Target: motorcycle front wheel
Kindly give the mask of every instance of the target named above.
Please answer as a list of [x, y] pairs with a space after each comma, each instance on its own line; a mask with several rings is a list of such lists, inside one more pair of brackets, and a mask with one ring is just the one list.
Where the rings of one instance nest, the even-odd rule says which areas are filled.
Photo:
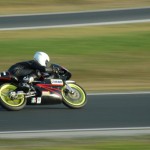
[[69, 83], [71, 84], [68, 84], [73, 90], [75, 92], [71, 93], [70, 92], [66, 90], [66, 86], [63, 87], [61, 93], [62, 93], [63, 101], [63, 102], [67, 107], [72, 108], [82, 108], [87, 102], [86, 94], [84, 90], [78, 85], [73, 83]]
[[1, 106], [8, 110], [14, 110], [12, 111], [16, 110], [20, 110], [23, 109], [26, 104], [26, 99], [24, 95], [25, 94], [20, 94], [14, 98], [12, 99], [10, 96], [10, 92], [12, 92], [16, 90], [17, 88], [16, 86], [8, 83], [6, 84], [4, 84], [0, 86], [0, 100]]

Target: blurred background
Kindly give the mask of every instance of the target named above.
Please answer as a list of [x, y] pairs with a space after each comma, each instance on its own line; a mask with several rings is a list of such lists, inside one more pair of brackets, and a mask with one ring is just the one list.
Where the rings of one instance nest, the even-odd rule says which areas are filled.
[[147, 7], [150, 5], [150, 1], [148, 0], [118, 0], [120, 1], [114, 0], [24, 0], [26, 1], [20, 0], [0, 0], [0, 14], [9, 14], [24, 13], [28, 13], [39, 12], [37, 13], [44, 12], [52, 12], [71, 11], [92, 10], [114, 8], [123, 8], [142, 7]]
[[[70, 70], [73, 75], [73, 79], [80, 83], [87, 91], [102, 91], [149, 90], [150, 88], [150, 53], [149, 49], [150, 47], [150, 23], [140, 23], [138, 24], [112, 25], [106, 26], [97, 26], [85, 27], [67, 28], [47, 29], [31, 30], [9, 31], [0, 31], [0, 49], [1, 55], [0, 66], [0, 71], [6, 70], [11, 65], [19, 61], [31, 60], [35, 52], [39, 50], [47, 52], [51, 58], [51, 62], [62, 65]], [[25, 0], [27, 1], [19, 0], [0, 0], [0, 15], [24, 14], [37, 13], [41, 13], [75, 11], [96, 10], [120, 8], [145, 7], [150, 6], [150, 1], [148, 0], [91, 0]]]
[[[36, 51], [45, 51], [51, 58], [51, 63], [57, 63], [65, 67], [72, 72], [73, 76], [72, 79], [77, 81], [87, 92], [120, 91], [133, 91], [150, 90], [150, 23], [138, 23], [136, 24], [124, 24], [120, 25], [98, 26], [58, 28], [29, 30], [4, 31], [0, 31], [0, 71], [6, 70], [13, 64], [20, 61], [24, 61], [33, 59], [33, 56]], [[97, 10], [108, 9], [123, 8], [150, 7], [150, 0], [0, 0], [0, 15], [28, 14], [35, 13], [45, 13], [79, 11]], [[138, 139], [128, 139], [123, 141], [119, 139], [111, 141], [99, 142], [101, 140], [92, 140], [94, 139], [86, 140], [68, 140], [70, 141], [63, 140], [55, 141], [46, 139], [37, 141], [32, 139], [32, 141], [28, 140], [23, 141], [15, 140], [0, 140], [0, 149], [23, 149], [24, 146], [31, 149], [42, 149], [42, 147], [49, 150], [52, 145], [58, 150], [58, 143], [61, 147], [61, 149], [87, 149], [88, 144], [91, 149], [105, 149], [106, 147], [109, 149], [147, 149], [149, 145], [149, 137], [145, 137], [146, 140], [144, 142]], [[19, 142], [17, 147], [15, 142]], [[41, 146], [41, 147], [37, 147], [37, 143]]]

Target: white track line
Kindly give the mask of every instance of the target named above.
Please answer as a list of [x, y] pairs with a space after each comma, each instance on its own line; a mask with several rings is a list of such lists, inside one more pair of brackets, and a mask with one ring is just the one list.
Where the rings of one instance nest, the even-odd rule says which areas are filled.
[[60, 28], [75, 27], [90, 26], [110, 25], [125, 24], [139, 23], [143, 23], [150, 22], [150, 19], [144, 19], [142, 20], [135, 20], [125, 21], [121, 21], [105, 22], [93, 23], [77, 24], [62, 25], [46, 26], [38, 26], [34, 27], [36, 26], [30, 27], [22, 27], [6, 28], [0, 28], [0, 31], [16, 30], [23, 30], [36, 29], [40, 29], [55, 28]]
[[123, 128], [119, 127], [121, 128], [94, 128], [80, 129], [67, 129], [53, 130], [38, 130], [24, 131], [4, 131], [0, 132], [0, 134], [6, 134], [21, 133], [37, 133], [46, 132], [44, 133], [51, 132], [70, 132], [85, 131], [109, 131], [116, 130], [114, 131], [119, 130], [150, 130], [150, 127], [121, 127]]
[[150, 94], [150, 91], [139, 91], [137, 92], [112, 92], [98, 93], [88, 93], [87, 95], [91, 96], [89, 95], [96, 95], [94, 96], [99, 95], [132, 95], [145, 94]]
[[150, 127], [130, 127], [128, 128], [103, 128], [85, 129], [75, 129], [57, 130], [44, 130], [26, 131], [12, 131], [0, 132], [0, 138], [36, 138], [48, 137], [49, 138], [62, 138], [79, 137], [85, 137], [102, 136], [126, 136], [143, 135], [150, 135]]

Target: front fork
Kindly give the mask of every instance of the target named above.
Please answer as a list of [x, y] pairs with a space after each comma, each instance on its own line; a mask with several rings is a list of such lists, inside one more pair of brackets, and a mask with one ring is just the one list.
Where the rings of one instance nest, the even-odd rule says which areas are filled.
[[73, 81], [67, 80], [69, 81], [65, 81], [66, 89], [66, 91], [72, 94], [76, 93], [75, 92], [74, 89], [72, 89], [69, 85], [69, 83], [75, 83], [75, 81]]

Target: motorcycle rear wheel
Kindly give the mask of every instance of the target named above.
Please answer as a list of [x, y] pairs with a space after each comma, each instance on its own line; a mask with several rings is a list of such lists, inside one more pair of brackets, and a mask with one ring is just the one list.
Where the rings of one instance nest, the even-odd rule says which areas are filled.
[[76, 108], [74, 109], [79, 108], [80, 108], [84, 107], [87, 102], [86, 94], [84, 90], [78, 85], [73, 83], [73, 84], [71, 83], [69, 84], [68, 84], [74, 91], [74, 93], [66, 92], [66, 86], [64, 86], [61, 92], [62, 92], [63, 101], [64, 105], [65, 105], [70, 108]]
[[24, 95], [25, 94], [18, 95], [15, 99], [11, 99], [9, 95], [10, 93], [11, 92], [15, 90], [16, 90], [17, 87], [14, 85], [8, 83], [6, 84], [1, 85], [0, 90], [0, 100], [1, 106], [8, 110], [17, 111], [15, 110], [20, 110], [24, 108], [26, 104], [26, 99]]

